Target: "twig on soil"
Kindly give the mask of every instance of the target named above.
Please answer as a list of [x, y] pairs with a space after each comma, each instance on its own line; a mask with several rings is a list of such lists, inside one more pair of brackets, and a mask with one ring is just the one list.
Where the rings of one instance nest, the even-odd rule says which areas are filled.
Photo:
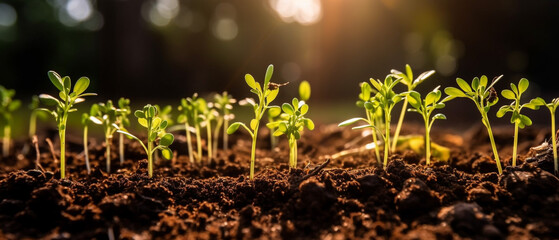
[[35, 134], [32, 138], [32, 144], [34, 145], [36, 153], [36, 168], [39, 169], [44, 172], [44, 170], [41, 165], [40, 162], [40, 152], [38, 144], [38, 139], [36, 135]]
[[58, 163], [58, 158], [57, 160], [54, 148], [52, 141], [48, 138], [47, 138], [44, 140], [48, 143], [49, 147], [51, 153], [55, 163]]
[[317, 166], [309, 172], [309, 173], [298, 179], [293, 180], [291, 184], [292, 189], [293, 188], [296, 188], [300, 183], [309, 178], [315, 175], [316, 175], [330, 163], [330, 159], [327, 159], [326, 161]]

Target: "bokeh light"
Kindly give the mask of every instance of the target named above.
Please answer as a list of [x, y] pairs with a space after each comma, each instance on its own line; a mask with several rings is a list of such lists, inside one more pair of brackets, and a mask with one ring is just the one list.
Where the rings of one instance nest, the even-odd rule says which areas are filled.
[[17, 19], [17, 14], [13, 7], [9, 5], [4, 3], [0, 3], [0, 27], [10, 27], [12, 26], [16, 23]]
[[322, 14], [322, 8], [320, 0], [270, 0], [270, 5], [278, 14], [283, 21], [290, 23], [295, 21], [302, 25], [311, 25], [316, 23], [321, 20]]

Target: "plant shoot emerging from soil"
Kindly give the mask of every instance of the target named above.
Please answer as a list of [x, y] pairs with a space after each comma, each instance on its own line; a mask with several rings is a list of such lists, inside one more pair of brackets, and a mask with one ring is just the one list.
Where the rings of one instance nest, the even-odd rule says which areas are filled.
[[309, 108], [305, 101], [299, 101], [296, 97], [292, 101], [291, 105], [288, 103], [283, 103], [282, 108], [284, 117], [281, 117], [286, 120], [268, 123], [268, 127], [276, 129], [273, 135], [276, 136], [286, 135], [288, 139], [290, 151], [289, 166], [291, 168], [297, 168], [297, 140], [300, 140], [301, 134], [305, 127], [310, 130], [314, 130], [314, 124], [312, 120], [303, 116], [308, 112]]
[[77, 111], [78, 110], [72, 107], [76, 104], [84, 101], [83, 97], [97, 95], [94, 93], [84, 93], [87, 89], [90, 83], [89, 77], [82, 77], [78, 79], [72, 91], [71, 92], [72, 86], [70, 77], [66, 76], [62, 78], [59, 74], [53, 71], [49, 71], [48, 76], [51, 82], [59, 91], [60, 100], [50, 95], [44, 94], [39, 95], [41, 102], [48, 106], [51, 106], [55, 108], [54, 110], [45, 109], [41, 109], [51, 114], [56, 120], [59, 132], [60, 144], [60, 177], [65, 179], [65, 146], [66, 126], [69, 113]]
[[549, 109], [551, 116], [551, 132], [552, 142], [554, 161], [554, 170], [556, 174], [559, 172], [558, 156], [557, 151], [557, 144], [556, 127], [556, 123], [555, 116], [556, 110], [559, 105], [559, 98], [554, 98], [551, 102], [547, 103], [542, 98], [538, 97], [529, 102], [537, 106], [545, 106]]
[[502, 169], [500, 160], [493, 135], [491, 127], [487, 113], [489, 112], [491, 106], [495, 105], [498, 101], [498, 97], [497, 93], [493, 87], [502, 77], [502, 75], [495, 78], [488, 87], [488, 79], [484, 74], [481, 78], [475, 77], [470, 85], [464, 80], [458, 77], [456, 81], [460, 88], [450, 87], [445, 88], [445, 92], [448, 96], [446, 101], [458, 97], [467, 98], [473, 101], [481, 115], [483, 123], [487, 129], [499, 174], [502, 174]]
[[[164, 130], [168, 124], [167, 120], [163, 120], [158, 116], [157, 107], [148, 104], [141, 110], [136, 110], [134, 114], [138, 119], [138, 123], [142, 126], [147, 129], [147, 146], [137, 137], [127, 132], [120, 130], [118, 132], [126, 135], [138, 141], [144, 149], [148, 158], [148, 175], [151, 179], [153, 176], [153, 156], [156, 150], [160, 150], [163, 157], [166, 159], [170, 160], [173, 154], [169, 147], [174, 142], [174, 136], [170, 133], [165, 133]], [[154, 147], [155, 143], [159, 138], [159, 144]]]
[[121, 110], [116, 108], [113, 104], [111, 100], [108, 100], [107, 103], [100, 103], [96, 105], [97, 107], [96, 111], [92, 111], [90, 118], [92, 122], [97, 124], [102, 125], [104, 131], [106, 150], [106, 169], [107, 173], [110, 173], [111, 165], [111, 146], [114, 133], [119, 130], [119, 126], [118, 117], [120, 114]]
[[[391, 74], [392, 74], [398, 78], [401, 78], [401, 83], [407, 86], [408, 92], [412, 91], [420, 84], [435, 73], [434, 69], [429, 71], [421, 73], [414, 81], [413, 77], [413, 73], [410, 65], [406, 64], [405, 69], [406, 69], [405, 73], [401, 72], [397, 70], [391, 70]], [[403, 123], [407, 108], [407, 105], [410, 99], [406, 97], [404, 100], [402, 108], [396, 129], [394, 133], [394, 136], [391, 148], [395, 149], [397, 144], [401, 128]]]
[[207, 152], [208, 156], [207, 163], [210, 164], [213, 158], [212, 135], [212, 121], [215, 120], [217, 113], [213, 107], [213, 103], [209, 102], [207, 102], [203, 99], [200, 99], [200, 102], [198, 110], [200, 114], [199, 116], [202, 121], [203, 122], [206, 129], [206, 142]]
[[250, 179], [254, 179], [254, 173], [255, 157], [257, 136], [261, 118], [262, 118], [268, 108], [269, 104], [276, 98], [279, 92], [279, 85], [274, 83], [270, 82], [273, 72], [273, 65], [269, 65], [266, 71], [264, 82], [262, 87], [259, 82], [256, 82], [253, 76], [249, 74], [245, 74], [245, 80], [247, 84], [251, 89], [250, 91], [258, 96], [258, 103], [251, 99], [247, 99], [247, 102], [253, 106], [254, 113], [254, 117], [249, 123], [250, 128], [241, 122], [236, 122], [230, 125], [227, 131], [228, 134], [232, 134], [242, 125], [250, 135], [252, 139], [250, 170]]
[[12, 114], [16, 110], [21, 106], [21, 102], [18, 100], [14, 100], [13, 98], [15, 94], [15, 90], [11, 89], [7, 89], [0, 85], [0, 125], [3, 126], [3, 138], [2, 143], [3, 145], [2, 156], [6, 158], [9, 154], [11, 139], [11, 134], [13, 117]]
[[410, 108], [409, 111], [416, 112], [422, 115], [424, 121], [425, 127], [425, 137], [424, 141], [425, 145], [426, 160], [426, 164], [430, 166], [431, 152], [431, 144], [430, 135], [431, 129], [435, 120], [440, 119], [446, 119], [445, 115], [441, 113], [438, 113], [431, 117], [433, 111], [437, 109], [441, 109], [445, 107], [444, 100], [445, 99], [441, 100], [442, 93], [437, 86], [433, 91], [429, 92], [423, 100], [419, 92], [413, 91], [409, 91], [408, 98], [409, 104], [414, 108]]
[[[201, 118], [199, 112], [201, 105], [205, 104], [205, 100], [198, 98], [198, 94], [194, 93], [192, 97], [189, 97], [181, 100], [181, 105], [177, 108], [180, 112], [177, 121], [185, 124], [186, 134], [190, 161], [193, 162], [194, 161], [192, 144], [191, 133], [193, 130], [196, 134], [197, 152], [196, 159], [199, 164], [202, 160], [202, 149], [201, 142], [200, 125], [203, 120]], [[194, 130], [191, 129], [194, 128]]]
[[218, 113], [216, 116], [217, 120], [216, 125], [214, 132], [214, 144], [213, 142], [214, 149], [214, 153], [217, 152], [219, 136], [221, 128], [223, 127], [222, 140], [223, 141], [222, 146], [223, 151], [228, 149], [228, 138], [227, 129], [229, 126], [229, 121], [234, 119], [234, 114], [230, 113], [233, 108], [233, 104], [236, 103], [236, 99], [235, 99], [225, 91], [221, 94], [215, 94], [214, 99], [215, 102], [213, 104]]
[[95, 124], [101, 125], [102, 123], [100, 120], [94, 117], [92, 117], [98, 115], [98, 106], [97, 104], [93, 104], [90, 109], [89, 115], [88, 113], [83, 113], [82, 115], [81, 122], [83, 126], [84, 130], [83, 131], [83, 143], [85, 160], [87, 172], [89, 175], [91, 172], [89, 155], [88, 142], [88, 135], [89, 123], [91, 122], [95, 122]]
[[31, 139], [36, 135], [37, 123], [37, 118], [45, 119], [46, 115], [44, 111], [38, 111], [40, 103], [39, 97], [37, 95], [33, 95], [31, 99], [31, 103], [29, 104], [29, 108], [31, 112], [30, 114], [29, 127], [29, 139]]
[[[126, 127], [130, 126], [130, 121], [128, 117], [131, 112], [130, 104], [130, 100], [126, 98], [120, 98], [118, 102], [119, 112], [118, 116], [117, 117], [117, 121], [119, 129], [126, 131]], [[123, 134], [119, 133], [119, 156], [121, 165], [123, 164], [125, 159], [124, 150], [124, 139]]]
[[526, 126], [532, 125], [532, 120], [527, 116], [520, 113], [521, 110], [525, 107], [535, 110], [540, 107], [538, 105], [531, 103], [520, 104], [521, 97], [524, 92], [528, 89], [529, 83], [528, 79], [523, 78], [519, 81], [518, 86], [513, 83], [510, 83], [511, 89], [506, 89], [501, 92], [501, 95], [505, 98], [514, 101], [509, 105], [505, 105], [500, 108], [496, 115], [499, 118], [503, 117], [506, 113], [511, 112], [511, 117], [510, 122], [514, 124], [514, 140], [513, 144], [512, 165], [513, 167], [516, 166], [517, 158], [518, 131], [519, 128], [523, 129]]

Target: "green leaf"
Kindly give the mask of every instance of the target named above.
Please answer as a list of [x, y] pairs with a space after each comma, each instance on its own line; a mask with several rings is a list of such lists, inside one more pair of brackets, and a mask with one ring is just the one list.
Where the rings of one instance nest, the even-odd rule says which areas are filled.
[[301, 99], [301, 100], [306, 101], [310, 98], [311, 94], [311, 89], [310, 85], [308, 81], [302, 81], [299, 86], [299, 95]]
[[544, 101], [541, 97], [537, 97], [537, 98], [531, 100], [530, 103], [531, 103], [537, 106], [542, 106], [546, 105], [545, 99]]
[[280, 125], [281, 121], [277, 121], [273, 122], [270, 122], [265, 125], [270, 129], [274, 129], [278, 127]]
[[168, 125], [168, 121], [167, 120], [163, 120], [160, 124], [160, 126], [159, 124], [160, 129], [165, 129]]
[[467, 95], [462, 91], [454, 87], [448, 87], [444, 89], [444, 92], [448, 95], [452, 97], [467, 97]]
[[308, 112], [309, 108], [310, 107], [306, 104], [303, 104], [300, 109], [301, 114], [304, 115]]
[[364, 107], [368, 110], [373, 110], [375, 106], [374, 105], [374, 104], [368, 101], [364, 103]]
[[255, 130], [256, 129], [259, 122], [257, 119], [252, 119], [250, 122], [250, 126], [252, 130]]
[[292, 106], [290, 104], [286, 103], [285, 103], [283, 104], [282, 105], [282, 110], [286, 113], [290, 115], [293, 115], [294, 114], [294, 110]]
[[368, 101], [370, 99], [371, 91], [371, 87], [367, 82], [363, 82], [360, 84], [361, 90], [361, 94], [360, 92], [359, 98], [364, 101]]
[[258, 89], [257, 86], [256, 82], [253, 76], [249, 74], [246, 74], [245, 76], [245, 80], [248, 86], [252, 88], [253, 89], [257, 90]]
[[425, 99], [425, 105], [430, 105], [434, 103], [437, 99], [436, 100], [437, 96], [437, 93], [435, 92], [431, 92], [429, 93], [428, 93]]
[[406, 72], [407, 78], [411, 81], [413, 78], [413, 73], [410, 65], [408, 64], [406, 64], [405, 69], [406, 67]]
[[509, 105], [505, 105], [500, 108], [496, 114], [497, 117], [500, 118], [504, 116], [507, 112], [511, 111], [511, 107]]
[[284, 134], [285, 134], [285, 132], [278, 128], [278, 129], [274, 131], [273, 136], [280, 136]]
[[187, 118], [185, 114], [180, 114], [179, 116], [178, 114], [177, 121], [179, 123], [185, 123], [187, 120]]
[[482, 75], [480, 79], [480, 87], [486, 87], [488, 82], [488, 78], [484, 75]]
[[519, 95], [518, 89], [516, 85], [514, 83], [510, 83], [511, 90], [517, 95]]
[[172, 144], [174, 140], [174, 138], [173, 134], [169, 133], [167, 133], [162, 136], [164, 137], [161, 137], [159, 144], [164, 146], [168, 146]]
[[67, 93], [70, 93], [71, 87], [71, 82], [70, 77], [66, 76], [63, 79], [63, 85], [65, 89], [66, 94]]
[[62, 92], [59, 92], [59, 96], [61, 100], [66, 101], [67, 96], [65, 92], [64, 91], [60, 91]]
[[375, 126], [371, 125], [367, 124], [368, 125], [364, 125], [353, 127], [352, 130], [355, 130], [367, 128], [372, 128]]
[[413, 83], [413, 88], [414, 88], [421, 83], [431, 76], [435, 73], [435, 70], [429, 70], [431, 71], [423, 72]]
[[156, 115], [156, 108], [153, 106], [149, 105], [147, 113], [147, 116], [145, 117], [152, 118]]
[[235, 122], [233, 123], [229, 126], [227, 130], [227, 134], [232, 134], [237, 131], [241, 124], [240, 122]]
[[456, 81], [459, 86], [462, 90], [464, 92], [472, 92], [472, 89], [466, 81], [460, 78], [457, 78]]
[[445, 115], [441, 113], [437, 113], [437, 114], [433, 116], [433, 119], [438, 119], [445, 120], [447, 119]]
[[521, 123], [526, 126], [531, 126], [532, 124], [532, 120], [528, 117], [525, 115], [519, 114], [519, 118]]
[[60, 91], [62, 91], [64, 90], [62, 82], [62, 80], [59, 74], [54, 71], [50, 70], [52, 71], [48, 71], [48, 76], [53, 85]]
[[267, 89], [268, 87], [268, 83], [270, 82], [274, 69], [274, 67], [271, 63], [267, 68], [265, 76], [264, 85], [263, 87]]
[[141, 118], [145, 119], [146, 117], [143, 111], [139, 110], [136, 110], [134, 113], [134, 114], [137, 118]]
[[272, 102], [274, 100], [275, 100], [279, 92], [279, 87], [278, 89], [272, 90], [270, 90], [268, 96], [266, 98], [268, 104]]
[[85, 77], [81, 77], [76, 83], [74, 87], [74, 93], [76, 93], [78, 95], [84, 92], [88, 87], [90, 83], [90, 82], [89, 78]]
[[273, 118], [274, 118], [280, 115], [281, 113], [281, 108], [278, 106], [271, 106], [269, 107], [268, 108], [268, 115]]
[[173, 155], [172, 151], [168, 148], [161, 148], [161, 153], [164, 158], [168, 160], [171, 160]]
[[[529, 82], [526, 78], [522, 78], [519, 83], [518, 85], [518, 89], [520, 94], [524, 93], [528, 88], [529, 86]], [[528, 124], [527, 126], [529, 126]]]
[[147, 119], [143, 118], [138, 118], [138, 123], [142, 126], [146, 128], [148, 127], [148, 124]]
[[304, 119], [303, 119], [305, 127], [307, 127], [307, 129], [312, 130], [315, 128], [314, 122], [310, 119], [306, 118]]
[[342, 122], [339, 124], [337, 125], [341, 127], [342, 126], [347, 126], [355, 123], [362, 120], [367, 122], [368, 121], [362, 118], [352, 118], [347, 120], [346, 120]]
[[381, 91], [382, 87], [382, 85], [379, 81], [372, 78], [370, 78], [370, 81], [372, 85], [377, 91]]
[[153, 117], [151, 124], [152, 128], [156, 128], [155, 127], [160, 125], [162, 121], [161, 118], [157, 117], [155, 117], [154, 119]]
[[50, 106], [60, 105], [60, 101], [52, 96], [45, 94], [40, 94], [39, 97], [40, 101], [44, 104]]
[[137, 137], [125, 131], [119, 130], [117, 130], [117, 132], [123, 134], [132, 139], [134, 139], [141, 142], [141, 140]]
[[13, 100], [8, 106], [8, 111], [12, 112], [18, 109], [21, 105], [21, 101], [19, 100]]
[[104, 124], [103, 123], [101, 120], [101, 119], [98, 118], [93, 116], [89, 116], [89, 120], [95, 124], [100, 125]]
[[148, 137], [148, 142], [152, 142], [155, 141], [158, 135], [157, 132], [151, 132]]
[[502, 91], [501, 94], [504, 98], [511, 100], [516, 100], [516, 98], [515, 94], [510, 90], [506, 89]]

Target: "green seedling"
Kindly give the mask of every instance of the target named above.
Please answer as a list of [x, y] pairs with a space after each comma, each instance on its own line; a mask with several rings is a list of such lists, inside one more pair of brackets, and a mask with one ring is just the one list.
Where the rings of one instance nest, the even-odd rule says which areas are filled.
[[59, 74], [53, 71], [49, 71], [48, 76], [53, 85], [59, 90], [59, 94], [60, 100], [52, 96], [45, 94], [39, 95], [41, 102], [46, 105], [55, 107], [55, 110], [44, 109], [40, 109], [51, 114], [56, 120], [59, 132], [60, 142], [60, 174], [61, 178], [65, 178], [65, 136], [68, 117], [69, 113], [77, 111], [73, 106], [78, 103], [83, 102], [85, 96], [95, 96], [95, 93], [84, 93], [89, 86], [90, 82], [89, 78], [85, 77], [82, 77], [78, 79], [72, 91], [71, 92], [72, 86], [70, 77], [66, 76], [62, 78]]
[[121, 110], [116, 108], [113, 104], [111, 100], [108, 100], [107, 103], [101, 103], [97, 104], [97, 111], [93, 112], [90, 118], [93, 123], [100, 125], [102, 125], [104, 131], [106, 150], [106, 169], [107, 173], [111, 173], [111, 148], [113, 136], [116, 131], [120, 129], [118, 120], [119, 120], [118, 116], [120, 115]]
[[435, 120], [440, 119], [446, 119], [445, 115], [441, 113], [438, 113], [431, 117], [432, 113], [437, 109], [441, 109], [445, 107], [444, 103], [445, 99], [441, 99], [442, 94], [438, 86], [434, 90], [427, 94], [423, 100], [419, 92], [413, 91], [408, 92], [408, 98], [409, 104], [413, 107], [407, 110], [409, 111], [416, 112], [422, 115], [424, 121], [425, 127], [425, 140], [424, 138], [425, 148], [426, 164], [430, 166], [431, 152], [431, 144], [430, 135], [431, 129]]
[[[376, 109], [381, 109], [383, 112], [385, 133], [381, 134], [384, 141], [384, 153], [383, 168], [386, 168], [388, 161], [388, 156], [391, 152], [390, 143], [390, 131], [391, 113], [395, 105], [403, 99], [405, 95], [403, 94], [396, 94], [393, 90], [394, 86], [400, 82], [401, 78], [396, 78], [392, 75], [388, 75], [384, 81], [376, 80], [371, 78], [370, 81], [373, 88], [372, 89], [377, 92], [368, 102], [364, 102], [364, 106], [367, 110], [372, 111]], [[359, 118], [350, 119], [339, 124], [339, 126], [346, 126], [362, 120], [364, 120]], [[365, 125], [353, 128], [355, 129], [366, 128], [375, 128], [375, 125], [367, 124], [369, 125]]]
[[13, 98], [15, 94], [15, 90], [11, 89], [7, 89], [0, 85], [0, 123], [3, 127], [3, 142], [2, 140], [3, 145], [2, 156], [6, 158], [9, 154], [11, 139], [11, 133], [13, 117], [12, 114], [16, 110], [21, 106], [21, 102], [18, 100], [14, 100]]
[[381, 160], [380, 156], [380, 152], [378, 144], [378, 136], [377, 134], [382, 116], [382, 111], [379, 107], [374, 105], [370, 102], [372, 98], [371, 97], [372, 90], [370, 85], [366, 82], [362, 82], [360, 85], [361, 92], [359, 95], [359, 99], [356, 103], [357, 106], [365, 109], [366, 118], [355, 118], [349, 119], [339, 124], [338, 126], [345, 126], [353, 124], [359, 121], [365, 122], [366, 124], [362, 126], [352, 128], [352, 129], [371, 128], [371, 134], [373, 138], [374, 147], [376, 159], [379, 164]]
[[218, 110], [216, 127], [214, 133], [214, 152], [217, 152], [218, 144], [218, 140], [221, 127], [223, 127], [223, 135], [222, 137], [223, 143], [222, 147], [224, 151], [228, 149], [228, 138], [227, 129], [229, 126], [229, 121], [234, 119], [234, 114], [230, 113], [234, 106], [232, 104], [236, 103], [236, 99], [235, 99], [225, 91], [221, 94], [216, 94], [214, 97], [214, 107]]
[[39, 107], [40, 101], [38, 96], [34, 95], [32, 98], [31, 102], [28, 107], [31, 112], [30, 114], [29, 127], [29, 139], [31, 139], [36, 135], [37, 123], [37, 118], [44, 119], [46, 118], [46, 113], [43, 111], [38, 111]]
[[200, 99], [199, 102], [200, 104], [198, 105], [199, 117], [202, 121], [206, 130], [206, 144], [208, 156], [208, 164], [211, 163], [211, 162], [213, 158], [213, 154], [212, 149], [213, 151], [212, 142], [212, 121], [214, 121], [216, 117], [217, 112], [213, 108], [213, 103], [209, 103], [204, 100], [205, 99]]
[[196, 139], [197, 147], [197, 154], [198, 162], [201, 163], [202, 159], [202, 149], [201, 132], [200, 127], [201, 129], [201, 124], [203, 120], [200, 116], [200, 109], [201, 109], [203, 105], [205, 108], [206, 102], [203, 98], [198, 98], [197, 94], [195, 93], [192, 98], [187, 98], [187, 102], [192, 106], [192, 116], [191, 120], [195, 130]]
[[[166, 120], [167, 121], [169, 126], [172, 126], [174, 123], [172, 116], [172, 109], [173, 109], [171, 105], [167, 105], [163, 107], [158, 106], [160, 105], [155, 104], [156, 109], [159, 114], [159, 116], [162, 120]], [[156, 152], [154, 155], [156, 163], [160, 161], [160, 157], [158, 153]], [[163, 132], [167, 133], [167, 129], [164, 129]]]
[[539, 108], [539, 106], [531, 102], [523, 104], [520, 104], [520, 100], [522, 95], [527, 89], [529, 85], [529, 81], [523, 77], [519, 82], [517, 87], [514, 83], [510, 83], [511, 89], [506, 89], [501, 92], [501, 95], [505, 98], [514, 101], [509, 105], [505, 105], [500, 108], [496, 115], [500, 118], [504, 116], [506, 113], [511, 112], [511, 117], [510, 122], [514, 124], [514, 140], [513, 145], [512, 166], [516, 166], [517, 158], [518, 131], [519, 128], [523, 129], [526, 126], [532, 125], [532, 120], [527, 116], [520, 113], [523, 108], [526, 107], [530, 109], [535, 110]]
[[89, 125], [92, 121], [99, 125], [103, 123], [97, 119], [98, 118], [92, 117], [97, 115], [99, 110], [99, 106], [97, 104], [93, 104], [90, 109], [90, 113], [83, 113], [82, 115], [81, 122], [83, 126], [83, 139], [84, 153], [87, 172], [89, 175], [91, 172], [90, 161], [89, 157], [88, 144], [88, 131]]
[[[151, 179], [153, 175], [153, 156], [156, 151], [160, 150], [163, 157], [168, 160], [172, 159], [173, 154], [169, 147], [174, 142], [174, 136], [170, 133], [165, 133], [164, 129], [168, 126], [168, 122], [158, 117], [157, 108], [149, 104], [144, 106], [142, 110], [137, 110], [133, 113], [138, 119], [139, 124], [147, 129], [147, 146], [137, 137], [123, 130], [118, 130], [117, 132], [127, 135], [129, 137], [138, 141], [144, 149], [148, 158], [148, 175]], [[159, 143], [155, 146], [158, 139]]]
[[[191, 127], [194, 123], [195, 119], [198, 117], [195, 111], [194, 107], [192, 103], [194, 99], [188, 98], [184, 98], [186, 99], [181, 99], [181, 103], [178, 109], [180, 113], [177, 118], [177, 122], [184, 123], [185, 127], [189, 157], [190, 161], [194, 163], [194, 156], [192, 144], [191, 131], [192, 127]], [[194, 98], [198, 97], [195, 93]], [[199, 159], [198, 157], [198, 161], [200, 161]]]
[[[126, 131], [126, 127], [130, 126], [130, 121], [128, 117], [131, 112], [130, 104], [130, 100], [126, 98], [120, 98], [118, 102], [119, 113], [117, 117], [117, 121], [119, 129]], [[121, 165], [123, 164], [125, 159], [124, 150], [124, 135], [120, 133], [119, 134], [119, 156]]]
[[559, 105], [559, 98], [554, 98], [551, 102], [547, 103], [542, 98], [538, 97], [536, 98], [531, 100], [530, 103], [535, 105], [536, 106], [545, 106], [549, 109], [551, 116], [551, 132], [552, 142], [554, 161], [554, 166], [555, 174], [557, 174], [559, 170], [558, 159], [557, 149], [557, 145], [556, 126], [555, 114], [556, 110]]
[[[269, 106], [268, 109], [267, 113], [268, 117], [268, 123], [271, 123], [281, 121], [281, 115], [282, 111], [281, 107], [277, 106]], [[273, 134], [276, 130], [276, 126], [272, 124], [273, 125], [267, 125], [267, 126], [270, 130], [270, 148], [273, 150], [277, 145], [278, 141], [278, 137]]]
[[290, 151], [289, 166], [291, 168], [297, 168], [297, 157], [298, 153], [297, 148], [297, 140], [299, 140], [302, 132], [305, 127], [310, 130], [314, 130], [314, 124], [312, 120], [308, 118], [305, 118], [305, 115], [308, 111], [309, 107], [304, 101], [300, 101], [296, 98], [294, 98], [291, 105], [288, 103], [284, 103], [282, 107], [284, 118], [285, 120], [269, 123], [266, 125], [271, 129], [276, 129], [273, 135], [276, 136], [286, 135], [288, 139]]
[[445, 88], [445, 92], [448, 96], [446, 101], [458, 97], [467, 98], [473, 101], [481, 115], [483, 124], [485, 125], [489, 136], [499, 174], [502, 174], [502, 169], [501, 164], [495, 142], [488, 116], [489, 111], [491, 106], [495, 105], [498, 101], [498, 97], [497, 93], [493, 87], [502, 77], [502, 75], [495, 78], [488, 87], [488, 79], [484, 74], [481, 78], [475, 77], [470, 85], [464, 80], [458, 77], [456, 81], [460, 88], [450, 87]]
[[258, 103], [251, 99], [247, 99], [247, 102], [253, 106], [254, 114], [254, 119], [251, 120], [249, 124], [250, 128], [241, 122], [236, 122], [230, 125], [227, 131], [228, 134], [232, 134], [241, 126], [247, 130], [252, 139], [252, 140], [250, 171], [250, 179], [254, 179], [254, 173], [255, 157], [257, 136], [261, 118], [262, 118], [268, 108], [269, 104], [276, 98], [279, 92], [279, 84], [277, 84], [270, 82], [273, 72], [273, 65], [269, 65], [266, 72], [263, 85], [261, 86], [259, 82], [256, 82], [253, 76], [249, 74], [245, 74], [245, 80], [247, 84], [251, 89], [250, 91], [258, 96]]
[[[413, 91], [416, 87], [436, 72], [433, 70], [421, 73], [414, 81], [413, 77], [413, 73], [410, 65], [406, 64], [405, 69], [406, 67], [406, 73], [403, 73], [397, 70], [391, 70], [391, 73], [398, 78], [401, 78], [401, 83], [407, 86], [409, 92]], [[395, 150], [397, 144], [400, 132], [407, 109], [408, 101], [409, 103], [409, 99], [407, 96], [404, 100], [402, 108], [396, 129], [394, 133], [394, 136], [391, 148]]]

